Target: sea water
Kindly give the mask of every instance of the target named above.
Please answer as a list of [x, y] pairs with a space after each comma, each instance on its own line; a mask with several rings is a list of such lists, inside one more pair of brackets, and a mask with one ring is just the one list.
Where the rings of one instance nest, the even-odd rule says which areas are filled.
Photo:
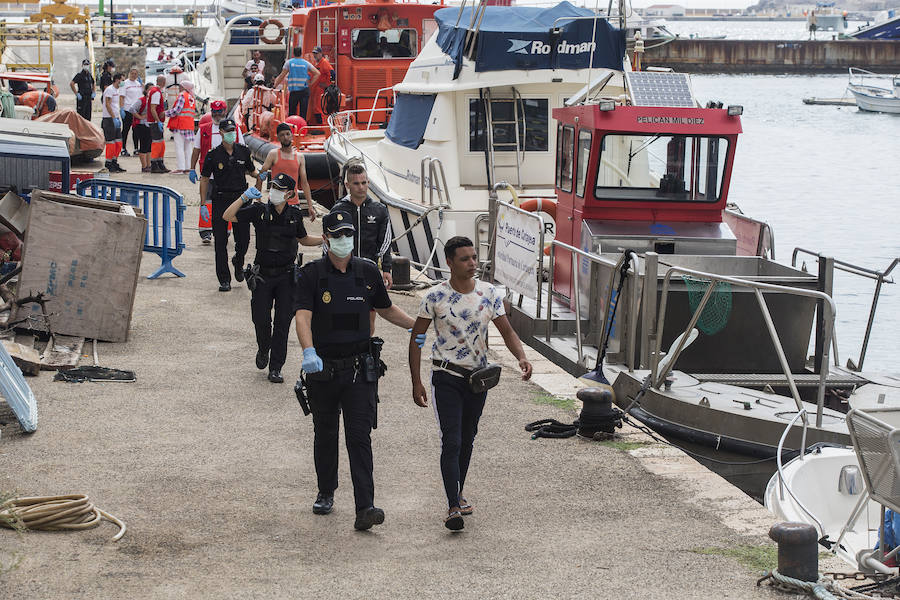
[[[691, 77], [697, 98], [744, 106], [742, 124], [744, 133], [739, 137], [729, 196], [746, 214], [769, 223], [774, 228], [777, 260], [790, 264], [792, 250], [798, 246], [869, 268], [882, 270], [900, 255], [900, 186], [898, 180], [898, 160], [900, 156], [900, 115], [869, 113], [853, 107], [805, 105], [801, 100], [808, 97], [841, 97], [846, 90], [847, 76], [837, 75], [695, 75]], [[837, 336], [841, 361], [858, 360], [874, 289], [874, 281], [837, 272], [834, 295], [837, 306]], [[900, 363], [897, 359], [900, 339], [900, 285], [884, 285], [864, 366], [866, 370], [880, 370], [900, 374]], [[799, 264], [806, 260], [810, 272], [816, 272], [816, 263], [808, 257], [800, 257]], [[893, 274], [900, 283], [900, 265]]]

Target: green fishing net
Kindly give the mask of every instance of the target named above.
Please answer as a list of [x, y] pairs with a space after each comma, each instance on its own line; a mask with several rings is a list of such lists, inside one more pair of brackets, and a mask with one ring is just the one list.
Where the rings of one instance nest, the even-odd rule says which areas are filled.
[[[714, 335], [725, 327], [729, 318], [732, 306], [732, 290], [729, 282], [716, 282], [715, 287], [700, 316], [696, 325], [699, 330], [707, 335]], [[695, 278], [688, 276], [681, 276], [687, 286], [689, 306], [693, 314], [697, 309], [710, 284], [709, 280]]]

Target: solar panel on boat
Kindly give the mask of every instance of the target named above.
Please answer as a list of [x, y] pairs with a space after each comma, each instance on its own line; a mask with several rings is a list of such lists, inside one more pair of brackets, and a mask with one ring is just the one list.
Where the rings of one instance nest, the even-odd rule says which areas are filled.
[[648, 106], [681, 107], [692, 108], [696, 106], [693, 96], [688, 75], [684, 73], [660, 72], [626, 72], [627, 85], [633, 106]]

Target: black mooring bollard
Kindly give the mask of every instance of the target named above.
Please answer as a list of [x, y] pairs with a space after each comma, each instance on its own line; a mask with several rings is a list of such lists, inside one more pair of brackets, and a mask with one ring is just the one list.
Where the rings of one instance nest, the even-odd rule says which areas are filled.
[[774, 524], [770, 529], [768, 536], [778, 544], [778, 572], [782, 575], [803, 581], [812, 582], [818, 580], [818, 556], [817, 529], [812, 525], [795, 522], [783, 522]]
[[411, 288], [410, 271], [410, 263], [407, 257], [394, 256], [392, 262], [393, 289], [405, 290]]

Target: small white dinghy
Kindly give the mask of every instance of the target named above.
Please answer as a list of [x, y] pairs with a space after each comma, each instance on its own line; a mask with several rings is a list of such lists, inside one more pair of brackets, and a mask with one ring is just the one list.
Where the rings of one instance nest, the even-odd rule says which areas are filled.
[[878, 540], [882, 506], [869, 498], [861, 508], [861, 514], [841, 538], [842, 530], [865, 491], [864, 481], [855, 451], [849, 447], [820, 446], [803, 456], [799, 456], [783, 465], [781, 472], [782, 484], [777, 471], [769, 481], [764, 496], [765, 507], [781, 521], [801, 522], [813, 525], [817, 528], [823, 547], [841, 540], [839, 544], [830, 548], [835, 554], [853, 567], [857, 568], [857, 555], [860, 550], [873, 550]]
[[[848, 91], [852, 93], [859, 109], [868, 111], [900, 114], [900, 75], [889, 76], [879, 75], [858, 68], [850, 68], [850, 80], [848, 84]], [[868, 82], [873, 78], [879, 78], [883, 80], [889, 77], [891, 81], [891, 87], [882, 87]]]
[[900, 408], [855, 408], [848, 413], [847, 422], [853, 448], [814, 446], [809, 453], [798, 457], [784, 465], [778, 459], [778, 470], [768, 483], [765, 495], [765, 506], [780, 519], [815, 525], [820, 535], [820, 543], [860, 571], [897, 575], [897, 568], [891, 566], [900, 552], [900, 544], [888, 553], [874, 547], [883, 535], [884, 511], [888, 509], [900, 514]]

